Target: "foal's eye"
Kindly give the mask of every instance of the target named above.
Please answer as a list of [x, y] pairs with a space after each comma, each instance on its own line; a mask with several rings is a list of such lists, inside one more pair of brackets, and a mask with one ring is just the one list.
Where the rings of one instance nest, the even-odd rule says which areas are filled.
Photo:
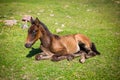
[[36, 30], [33, 30], [32, 33], [33, 36], [35, 36], [37, 32]]
[[34, 29], [32, 33], [36, 33], [36, 31]]

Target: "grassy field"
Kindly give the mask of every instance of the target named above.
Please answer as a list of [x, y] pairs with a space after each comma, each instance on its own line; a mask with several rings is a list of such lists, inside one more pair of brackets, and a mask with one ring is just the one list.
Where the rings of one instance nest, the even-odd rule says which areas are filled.
[[[0, 80], [120, 80], [120, 26], [120, 0], [59, 0], [6, 0], [0, 0]], [[80, 59], [78, 58], [74, 59], [73, 61], [69, 62], [65, 60], [58, 62], [53, 62], [48, 60], [40, 61], [35, 61], [34, 56], [29, 56], [31, 53], [31, 49], [27, 49], [24, 47], [24, 43], [27, 35], [27, 29], [23, 30], [20, 26], [22, 25], [22, 21], [21, 20], [23, 15], [27, 15], [25, 14], [34, 16], [32, 17], [37, 17], [48, 26], [49, 30], [53, 33], [61, 35], [80, 33], [84, 34], [91, 38], [92, 41], [95, 42], [98, 49], [101, 53], [101, 55], [88, 59], [84, 64], [80, 64], [78, 60]], [[8, 26], [4, 25], [3, 21], [5, 20], [9, 20], [10, 19], [17, 19], [18, 21], [17, 25], [12, 26]], [[38, 40], [38, 42], [32, 46], [34, 47], [36, 52], [38, 52], [38, 50], [40, 42]], [[58, 33], [56, 33], [56, 29], [58, 29], [58, 28], [63, 30], [62, 32]], [[25, 57], [28, 56], [30, 57]]]

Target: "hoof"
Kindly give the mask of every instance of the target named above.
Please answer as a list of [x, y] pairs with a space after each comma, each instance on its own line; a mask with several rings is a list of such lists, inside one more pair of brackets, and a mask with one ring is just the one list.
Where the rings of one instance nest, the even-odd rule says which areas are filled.
[[91, 50], [88, 54], [88, 55], [95, 56], [96, 56], [96, 53], [92, 51]]
[[72, 55], [68, 55], [67, 58], [68, 61], [72, 61], [74, 58], [74, 56]]
[[88, 52], [90, 53], [86, 54], [85, 58], [87, 59], [92, 57], [96, 56], [96, 53], [94, 52]]
[[36, 60], [38, 61], [42, 59], [42, 55], [38, 54], [35, 56], [35, 60]]
[[58, 57], [55, 55], [53, 55], [51, 61], [58, 62], [56, 61], [60, 61]]
[[84, 63], [85, 61], [85, 59], [79, 59], [80, 64], [81, 63]]

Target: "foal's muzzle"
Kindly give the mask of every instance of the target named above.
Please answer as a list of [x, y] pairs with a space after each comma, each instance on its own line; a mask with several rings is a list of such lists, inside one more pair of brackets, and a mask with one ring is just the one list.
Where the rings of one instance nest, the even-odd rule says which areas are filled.
[[26, 43], [25, 46], [27, 48], [31, 48], [32, 44], [28, 43]]

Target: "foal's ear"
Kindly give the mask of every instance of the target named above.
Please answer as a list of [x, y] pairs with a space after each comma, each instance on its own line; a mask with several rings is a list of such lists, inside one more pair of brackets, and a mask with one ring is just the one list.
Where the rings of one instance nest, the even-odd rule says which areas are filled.
[[31, 18], [30, 20], [31, 24], [34, 24], [34, 21], [32, 17]]
[[40, 22], [38, 18], [36, 16], [35, 23], [37, 25], [39, 25]]

